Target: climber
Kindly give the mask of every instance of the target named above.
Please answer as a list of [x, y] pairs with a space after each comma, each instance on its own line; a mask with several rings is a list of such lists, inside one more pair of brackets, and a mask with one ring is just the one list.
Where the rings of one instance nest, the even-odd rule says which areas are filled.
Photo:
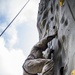
[[43, 57], [43, 53], [42, 52], [46, 50], [47, 46], [47, 43], [53, 39], [53, 37], [54, 39], [57, 34], [56, 33], [50, 36], [48, 36], [39, 41], [36, 45], [35, 44], [31, 51], [29, 55], [25, 61], [22, 67], [23, 67], [23, 72], [24, 70], [23, 75], [37, 75], [37, 73], [42, 73], [42, 75], [53, 75], [53, 69], [54, 63], [52, 59], [46, 59]]

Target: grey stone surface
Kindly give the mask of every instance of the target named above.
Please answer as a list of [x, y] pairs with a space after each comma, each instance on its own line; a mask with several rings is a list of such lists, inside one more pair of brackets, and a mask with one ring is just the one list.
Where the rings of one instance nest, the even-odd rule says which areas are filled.
[[55, 64], [54, 69], [54, 75], [71, 75], [72, 70], [74, 70], [75, 68], [75, 1], [73, 0], [64, 0], [63, 4], [61, 7], [59, 4], [60, 0], [41, 0], [39, 4], [38, 19], [37, 23], [37, 27], [39, 32], [39, 40], [46, 36], [46, 35], [50, 35], [54, 33], [56, 31], [58, 32], [58, 36], [55, 39], [48, 43], [48, 48], [45, 54], [45, 56], [48, 56], [49, 51], [50, 53], [50, 48], [53, 48], [54, 50], [54, 60]]

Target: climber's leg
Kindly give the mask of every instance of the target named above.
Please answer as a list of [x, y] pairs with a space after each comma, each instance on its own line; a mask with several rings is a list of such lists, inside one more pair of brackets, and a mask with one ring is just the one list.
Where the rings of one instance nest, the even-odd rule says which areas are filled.
[[43, 68], [42, 73], [42, 75], [53, 75], [53, 69], [54, 71], [53, 67], [54, 69], [54, 64], [53, 60], [49, 61], [48, 61]]
[[32, 74], [41, 73], [44, 66], [46, 64], [52, 60], [48, 59], [33, 59], [31, 60], [27, 60], [23, 65], [24, 69], [29, 73]]

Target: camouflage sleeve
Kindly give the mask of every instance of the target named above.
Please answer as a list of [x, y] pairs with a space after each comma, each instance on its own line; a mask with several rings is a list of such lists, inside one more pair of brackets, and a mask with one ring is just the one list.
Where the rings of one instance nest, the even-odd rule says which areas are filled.
[[53, 35], [45, 37], [37, 43], [34, 47], [40, 48], [43, 52], [47, 47], [48, 42], [52, 40], [54, 37], [55, 39], [56, 34]]

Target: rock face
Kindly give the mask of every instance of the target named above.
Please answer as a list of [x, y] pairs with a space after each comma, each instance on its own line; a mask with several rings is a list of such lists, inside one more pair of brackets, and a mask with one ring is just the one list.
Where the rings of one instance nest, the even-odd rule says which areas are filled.
[[46, 52], [45, 53], [46, 58], [49, 52], [50, 52], [50, 48], [53, 48], [54, 50], [54, 63], [55, 61], [54, 70], [54, 75], [71, 75], [72, 70], [74, 70], [75, 68], [75, 1], [73, 0], [41, 0], [39, 4], [38, 19], [37, 23], [37, 27], [39, 32], [39, 40], [46, 36], [46, 35], [50, 35], [54, 33], [56, 31], [58, 32], [58, 36], [50, 42], [48, 44], [48, 48]]

